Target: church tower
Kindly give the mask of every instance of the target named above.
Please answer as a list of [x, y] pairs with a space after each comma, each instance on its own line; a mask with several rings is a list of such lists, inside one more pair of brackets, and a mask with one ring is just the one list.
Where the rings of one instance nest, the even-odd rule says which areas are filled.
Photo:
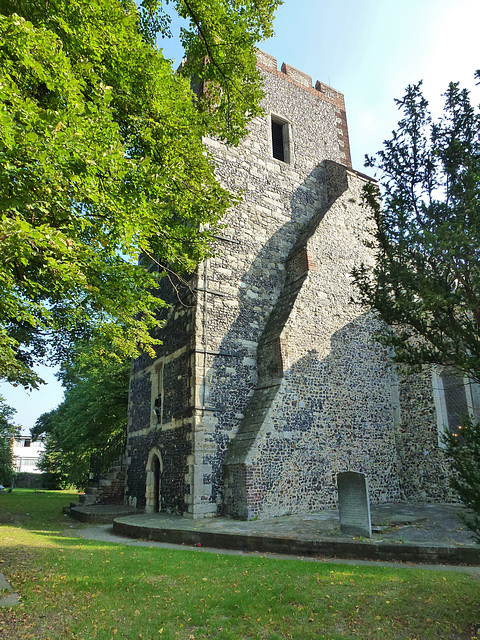
[[341, 471], [359, 471], [368, 475], [371, 499], [379, 503], [398, 499], [399, 493], [392, 388], [396, 385], [384, 349], [372, 338], [379, 327], [378, 319], [357, 305], [351, 279], [352, 268], [373, 259], [365, 244], [371, 223], [361, 203], [361, 190], [368, 178], [352, 170], [343, 95], [284, 63], [278, 71], [276, 59], [259, 51], [257, 64], [264, 81], [264, 115], [253, 120], [247, 138], [235, 149], [213, 140], [204, 140], [216, 163], [218, 178], [225, 187], [242, 195], [241, 202], [227, 214], [213, 257], [201, 264], [188, 287], [166, 285], [162, 296], [170, 303], [156, 359], [140, 358], [135, 363], [131, 379], [126, 496], [130, 503], [152, 512], [164, 509], [197, 518], [219, 514], [247, 518], [317, 511], [336, 502], [336, 474]]

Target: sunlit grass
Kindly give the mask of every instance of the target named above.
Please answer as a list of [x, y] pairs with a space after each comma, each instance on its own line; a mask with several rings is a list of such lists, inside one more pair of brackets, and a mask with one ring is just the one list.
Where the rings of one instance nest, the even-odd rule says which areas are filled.
[[[68, 525], [54, 509], [54, 504], [65, 504], [65, 497], [52, 494], [37, 494], [27, 524], [3, 526], [0, 531], [4, 562], [0, 567], [23, 598], [21, 605], [0, 613], [0, 637], [16, 639], [61, 639], [92, 640], [152, 638], [190, 640], [204, 638], [224, 640], [258, 639], [275, 640], [291, 638], [295, 640], [354, 638], [429, 640], [434, 638], [471, 639], [473, 626], [480, 616], [478, 609], [480, 583], [468, 575], [458, 573], [328, 564], [201, 553], [193, 550], [176, 550], [97, 543], [63, 535]], [[31, 526], [33, 522], [40, 522], [43, 503], [46, 513], [43, 525]], [[29, 499], [18, 493], [18, 504], [25, 506]], [[68, 529], [69, 536], [75, 536], [75, 530]], [[15, 504], [15, 493], [9, 497]]]
[[11, 493], [0, 494], [0, 512], [9, 513], [15, 524], [25, 529], [61, 530], [67, 518], [62, 514], [62, 508], [68, 506], [70, 502], [76, 502], [78, 498], [78, 491], [51, 491], [24, 489], [16, 489]]

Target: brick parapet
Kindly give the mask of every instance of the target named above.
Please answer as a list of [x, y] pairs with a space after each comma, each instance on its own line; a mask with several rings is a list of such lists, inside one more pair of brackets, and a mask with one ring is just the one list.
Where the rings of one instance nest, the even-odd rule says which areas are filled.
[[311, 76], [284, 62], [278, 71], [276, 58], [257, 49], [257, 66], [262, 69], [286, 80], [306, 90], [313, 95], [318, 96], [345, 112], [345, 106], [344, 97], [342, 93], [329, 86], [324, 83], [317, 81], [314, 88]]
[[344, 165], [350, 167], [352, 166], [347, 122], [346, 113], [345, 102], [343, 94], [322, 82], [318, 81], [313, 85], [311, 76], [284, 62], [278, 71], [276, 58], [257, 49], [257, 67], [286, 81], [320, 99], [331, 105], [335, 106], [338, 111], [338, 141], [345, 155]]
[[[324, 90], [320, 91], [311, 85], [307, 86], [305, 82], [299, 81], [300, 74], [303, 73], [295, 70], [296, 74], [292, 74], [293, 66], [282, 64], [282, 70], [274, 69], [257, 61], [257, 67], [278, 77], [281, 78], [294, 85], [301, 88], [311, 94], [338, 108], [341, 111], [345, 112], [345, 103], [343, 94], [332, 89], [328, 94]], [[285, 71], [283, 71], [283, 67], [285, 67]], [[327, 86], [322, 84], [322, 87]]]

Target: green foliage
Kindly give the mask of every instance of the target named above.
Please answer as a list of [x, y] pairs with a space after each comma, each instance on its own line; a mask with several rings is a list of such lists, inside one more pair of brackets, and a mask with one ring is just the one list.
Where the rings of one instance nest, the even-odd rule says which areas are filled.
[[74, 358], [64, 364], [60, 375], [66, 388], [65, 399], [57, 408], [40, 416], [32, 431], [32, 438], [43, 437], [45, 444], [45, 452], [39, 464], [40, 469], [49, 474], [50, 485], [54, 488], [65, 488], [73, 484], [80, 488], [85, 486], [90, 468], [90, 457], [98, 452], [103, 451], [109, 443], [126, 433], [130, 362], [119, 363], [115, 360], [96, 362], [96, 351], [78, 342], [75, 346]]
[[20, 433], [20, 428], [11, 421], [16, 411], [7, 405], [0, 395], [0, 483], [4, 486], [9, 486], [14, 478], [13, 461], [13, 441]]
[[365, 304], [377, 310], [390, 328], [384, 342], [394, 348], [395, 360], [415, 366], [430, 363], [448, 365], [478, 381], [480, 374], [480, 113], [471, 105], [468, 91], [459, 89], [458, 84], [449, 84], [444, 112], [438, 123], [433, 121], [419, 85], [408, 87], [405, 97], [397, 102], [404, 116], [391, 140], [385, 142], [376, 159], [368, 158], [367, 165], [381, 170], [382, 193], [372, 184], [366, 188], [366, 199], [372, 209], [376, 224], [375, 242], [376, 262], [373, 270], [362, 265], [354, 274]]
[[[42, 438], [44, 441], [45, 449], [39, 461], [37, 466], [44, 474], [46, 487], [53, 490], [62, 489], [67, 489], [73, 486], [79, 489], [84, 489], [88, 476], [88, 458], [78, 458], [72, 451], [63, 451], [61, 448], [61, 433], [58, 437], [54, 430], [54, 424], [50, 425], [50, 417], [53, 421], [55, 410], [41, 415], [33, 429], [44, 428]], [[52, 431], [45, 431], [50, 428]]]
[[255, 43], [273, 35], [272, 20], [273, 12], [283, 0], [174, 0], [173, 4], [181, 17], [188, 19], [189, 27], [182, 29], [181, 39], [186, 51], [186, 60], [183, 70], [184, 76], [195, 79], [205, 89], [199, 97], [198, 105], [211, 135], [215, 135], [227, 143], [237, 144], [246, 133], [245, 106], [249, 119], [260, 113], [259, 101], [262, 95], [258, 79], [254, 49]]
[[476, 423], [470, 420], [464, 420], [458, 434], [453, 434], [449, 432], [444, 433], [443, 438], [445, 446], [445, 454], [451, 459], [453, 467], [457, 474], [450, 481], [452, 487], [458, 494], [462, 502], [472, 512], [463, 518], [466, 525], [473, 532], [476, 542], [480, 544], [480, 423]]
[[[138, 349], [151, 350], [155, 342], [151, 329], [158, 324], [155, 312], [160, 302], [155, 295], [158, 280], [165, 272], [163, 268], [145, 269], [136, 263], [140, 253], [170, 269], [190, 272], [210, 252], [209, 243], [217, 223], [234, 200], [216, 181], [212, 164], [202, 144], [202, 135], [216, 135], [234, 145], [244, 133], [249, 119], [259, 112], [260, 82], [254, 67], [254, 42], [271, 34], [271, 19], [277, 1], [196, 0], [172, 2], [178, 13], [191, 19], [183, 34], [188, 60], [184, 75], [177, 75], [154, 44], [155, 35], [168, 35], [168, 18], [157, 0], [145, 0], [139, 8], [131, 0], [49, 0], [0, 0], [0, 279], [3, 285], [0, 300], [0, 377], [32, 387], [40, 382], [31, 367], [36, 361], [62, 361], [72, 340], [98, 335], [109, 352], [125, 357], [138, 354]], [[196, 99], [190, 88], [190, 72], [209, 87], [201, 99]]]

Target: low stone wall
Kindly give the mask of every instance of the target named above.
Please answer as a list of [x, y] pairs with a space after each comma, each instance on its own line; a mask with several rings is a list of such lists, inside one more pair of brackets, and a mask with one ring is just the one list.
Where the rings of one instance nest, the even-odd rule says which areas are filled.
[[22, 488], [34, 488], [36, 489], [41, 488], [46, 489], [50, 488], [49, 485], [48, 476], [45, 474], [30, 473], [26, 472], [22, 472], [17, 475], [15, 482], [15, 487]]

